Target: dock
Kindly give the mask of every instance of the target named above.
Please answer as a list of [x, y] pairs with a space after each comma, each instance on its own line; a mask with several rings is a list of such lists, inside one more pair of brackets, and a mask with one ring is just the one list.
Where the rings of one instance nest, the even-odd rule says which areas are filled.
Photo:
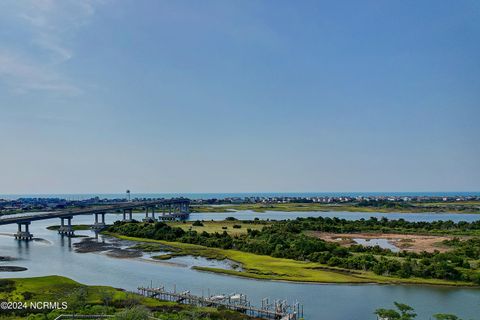
[[297, 302], [290, 306], [286, 300], [273, 300], [271, 303], [268, 298], [261, 299], [261, 307], [253, 306], [244, 294], [238, 293], [203, 296], [194, 295], [190, 291], [176, 292], [176, 288], [172, 291], [167, 290], [163, 287], [138, 287], [138, 293], [143, 296], [154, 298], [165, 301], [170, 301], [180, 303], [204, 307], [225, 308], [246, 314], [253, 317], [264, 319], [287, 320], [296, 320], [303, 319], [303, 305]]

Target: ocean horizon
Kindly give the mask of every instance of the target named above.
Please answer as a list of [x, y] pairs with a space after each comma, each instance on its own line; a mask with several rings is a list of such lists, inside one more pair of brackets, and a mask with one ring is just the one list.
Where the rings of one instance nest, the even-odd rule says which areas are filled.
[[[473, 196], [480, 196], [480, 191], [450, 191], [440, 192], [435, 192], [248, 192], [226, 193], [148, 193], [131, 193], [130, 196], [132, 199], [139, 198], [171, 198], [182, 197], [192, 199], [217, 199], [234, 198], [257, 197], [325, 197], [323, 196], [336, 197], [347, 196], [347, 197], [370, 196], [384, 196], [407, 197], [421, 196], [440, 197], [451, 197], [460, 196], [464, 197]], [[67, 194], [55, 193], [49, 194], [0, 194], [0, 199], [13, 200], [21, 198], [60, 198], [70, 200], [82, 200], [97, 197], [101, 199], [119, 199], [127, 197], [125, 193], [90, 193], [86, 194], [78, 193]]]

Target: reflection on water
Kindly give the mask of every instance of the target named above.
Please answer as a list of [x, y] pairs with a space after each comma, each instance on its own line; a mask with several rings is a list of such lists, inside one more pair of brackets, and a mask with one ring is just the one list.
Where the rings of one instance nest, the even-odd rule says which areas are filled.
[[[382, 285], [331, 285], [309, 284], [254, 280], [197, 271], [187, 267], [181, 267], [145, 261], [141, 259], [119, 259], [96, 253], [76, 253], [73, 246], [83, 238], [62, 238], [57, 232], [46, 230], [47, 226], [60, 223], [56, 219], [32, 222], [31, 229], [34, 237], [44, 239], [52, 243], [16, 241], [13, 237], [0, 236], [0, 255], [18, 258], [16, 265], [28, 268], [26, 271], [15, 273], [14, 277], [27, 277], [57, 274], [65, 276], [86, 284], [108, 285], [133, 290], [140, 285], [149, 285], [152, 281], [154, 286], [164, 285], [170, 287], [174, 285], [181, 290], [190, 290], [195, 294], [201, 294], [202, 290], [210, 290], [213, 294], [218, 293], [241, 292], [247, 294], [252, 301], [259, 301], [264, 297], [302, 301], [305, 306], [306, 319], [319, 319], [318, 315], [322, 315], [322, 319], [337, 320], [374, 319], [373, 313], [376, 308], [392, 306], [393, 300], [413, 305], [419, 315], [418, 319], [428, 319], [432, 313], [455, 313], [463, 319], [475, 319], [480, 308], [480, 290], [476, 289], [423, 286]], [[205, 261], [201, 258], [185, 257], [178, 257], [176, 261], [191, 265], [208, 265], [212, 261]], [[93, 222], [93, 216], [78, 216], [73, 219], [74, 224], [89, 224]], [[16, 232], [16, 225], [0, 226], [0, 232], [11, 233]], [[76, 235], [83, 235], [95, 238], [95, 234], [90, 231], [76, 231]], [[107, 224], [119, 219], [122, 215], [107, 215]], [[12, 273], [0, 272], [0, 277], [12, 277]], [[110, 241], [100, 235], [96, 238], [100, 241]], [[211, 219], [211, 215], [207, 213], [205, 219]], [[292, 213], [283, 213], [293, 218]], [[200, 216], [191, 218], [197, 220]]]
[[59, 235], [60, 241], [60, 245], [63, 247], [68, 247], [71, 251], [72, 247], [72, 238], [64, 235], [62, 234], [63, 235]]

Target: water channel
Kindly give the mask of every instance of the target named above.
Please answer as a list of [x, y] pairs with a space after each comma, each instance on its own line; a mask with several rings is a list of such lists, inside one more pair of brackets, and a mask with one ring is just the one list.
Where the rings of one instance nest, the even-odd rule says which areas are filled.
[[[1, 262], [0, 265], [15, 265], [29, 268], [22, 272], [0, 272], [0, 277], [26, 277], [50, 275], [56, 274], [71, 278], [82, 283], [93, 285], [106, 285], [133, 290], [140, 285], [162, 285], [179, 290], [190, 290], [196, 294], [214, 294], [238, 292], [246, 294], [252, 302], [259, 304], [262, 298], [297, 300], [305, 305], [305, 318], [309, 320], [361, 320], [375, 319], [373, 313], [376, 308], [392, 306], [393, 300], [412, 305], [418, 314], [418, 319], [428, 319], [434, 313], [453, 313], [464, 319], [478, 319], [480, 308], [480, 289], [428, 286], [404, 285], [385, 285], [365, 284], [359, 285], [311, 284], [271, 281], [263, 281], [202, 272], [191, 269], [192, 265], [211, 265], [229, 267], [224, 261], [220, 263], [187, 257], [172, 259], [167, 263], [157, 262], [142, 258], [119, 259], [102, 253], [76, 253], [72, 245], [83, 238], [67, 238], [45, 228], [50, 225], [59, 224], [59, 219], [32, 221], [31, 232], [42, 241], [18, 242], [8, 235], [16, 231], [16, 225], [0, 226], [0, 256], [13, 256], [19, 261]], [[480, 220], [480, 215], [444, 214], [399, 214], [332, 212], [273, 212], [259, 213], [248, 211], [222, 213], [193, 213], [190, 220], [221, 220], [230, 215], [240, 219], [273, 219], [278, 220], [300, 216], [325, 216], [355, 219], [386, 216], [393, 219], [402, 218], [413, 221], [431, 221], [436, 220], [471, 221]], [[76, 216], [73, 220], [73, 224], [91, 224], [94, 216]], [[121, 215], [109, 214], [106, 223], [121, 219]], [[92, 231], [76, 231], [77, 235], [95, 236]], [[110, 241], [100, 235], [98, 241]]]

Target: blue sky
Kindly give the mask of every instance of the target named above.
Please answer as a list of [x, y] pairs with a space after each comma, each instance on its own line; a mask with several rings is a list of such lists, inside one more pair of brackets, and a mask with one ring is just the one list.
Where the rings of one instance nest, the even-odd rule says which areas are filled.
[[480, 191], [480, 4], [476, 1], [184, 1], [93, 0], [85, 1], [7, 0], [0, 4], [0, 193], [72, 193], [123, 192], [127, 187], [136, 192], [375, 191]]

